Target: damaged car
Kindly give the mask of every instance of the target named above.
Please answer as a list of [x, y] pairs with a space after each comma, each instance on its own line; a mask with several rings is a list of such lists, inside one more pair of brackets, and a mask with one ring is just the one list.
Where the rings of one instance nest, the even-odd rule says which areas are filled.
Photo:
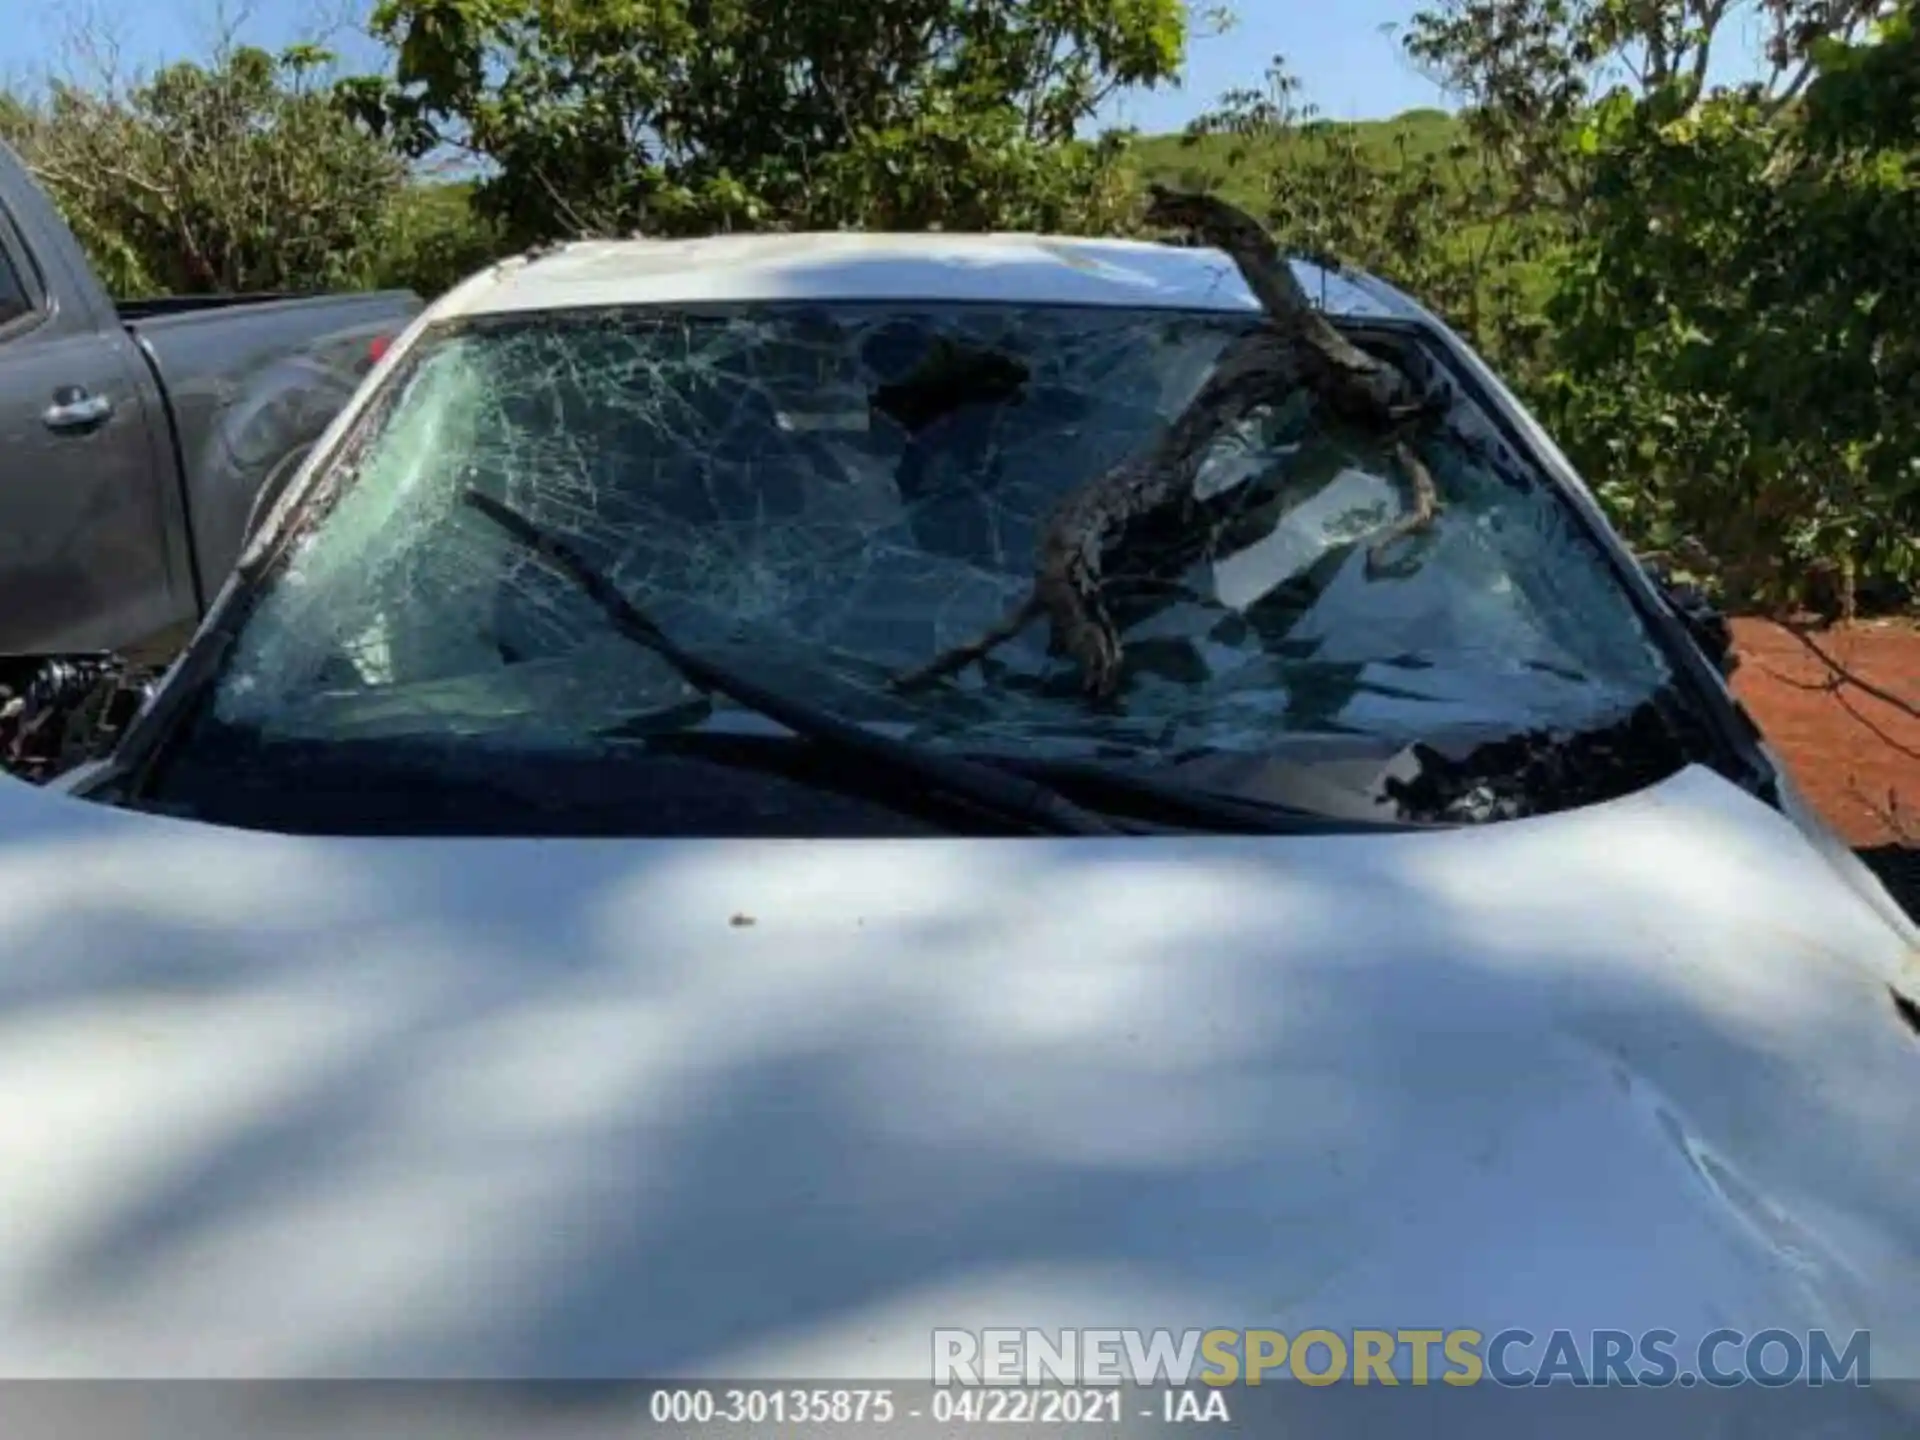
[[[933, 1327], [1522, 1327], [1869, 1331], [1875, 1376], [1920, 1376], [1920, 933], [1803, 802], [1726, 685], [1725, 627], [1639, 566], [1541, 427], [1447, 325], [1374, 276], [1275, 255], [1225, 207], [1160, 196], [1166, 241], [847, 233], [579, 242], [489, 268], [435, 303], [396, 341], [293, 478], [187, 649], [160, 678], [89, 670], [70, 690], [137, 697], [85, 762], [0, 789], [0, 1002], [18, 1033], [3, 1057], [0, 1337], [14, 1374], [923, 1376]], [[29, 1118], [57, 1108], [85, 1144]]]

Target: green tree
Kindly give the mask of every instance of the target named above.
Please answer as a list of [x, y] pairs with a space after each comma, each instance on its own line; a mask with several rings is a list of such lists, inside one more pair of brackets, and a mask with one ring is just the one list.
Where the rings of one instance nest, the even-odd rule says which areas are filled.
[[394, 48], [394, 73], [347, 84], [349, 99], [411, 152], [462, 151], [483, 166], [475, 203], [514, 246], [580, 233], [694, 233], [756, 227], [1074, 228], [1103, 225], [1123, 198], [1115, 180], [1116, 144], [1081, 144], [1075, 131], [1118, 86], [1154, 86], [1178, 73], [1188, 18], [1181, 0], [898, 0], [864, 4], [826, 0], [381, 0], [373, 27]]
[[1911, 279], [1920, 263], [1920, 134], [1912, 0], [1871, 39], [1851, 44], [1830, 37], [1813, 46], [1806, 83], [1788, 108], [1759, 84], [1702, 97], [1686, 85], [1667, 85], [1636, 99], [1619, 93], [1595, 111], [1579, 138], [1594, 167], [1582, 241], [1553, 305], [1564, 361], [1555, 399], [1562, 425], [1611, 495], [1659, 544], [1688, 544], [1711, 555], [1734, 601], [1780, 608], [1804, 605], [1850, 617], [1862, 592], [1875, 605], [1894, 603], [1920, 579], [1920, 312]]
[[476, 212], [472, 203], [472, 182], [439, 178], [429, 171], [416, 175], [394, 198], [368, 279], [376, 287], [412, 289], [424, 297], [433, 298], [510, 251], [495, 226]]
[[174, 63], [120, 94], [56, 81], [38, 103], [17, 105], [6, 120], [12, 143], [53, 197], [117, 294], [202, 293], [333, 288], [363, 284], [384, 241], [387, 218], [407, 176], [403, 159], [340, 109], [323, 74], [331, 57], [313, 46], [295, 46], [277, 55], [244, 46], [225, 51], [208, 64]]
[[1505, 159], [1517, 190], [1528, 203], [1546, 200], [1562, 207], [1577, 206], [1585, 187], [1585, 154], [1567, 143], [1597, 99], [1619, 90], [1638, 95], [1674, 91], [1690, 100], [1704, 95], [1714, 65], [1733, 30], [1759, 34], [1767, 72], [1757, 86], [1770, 113], [1791, 105], [1812, 77], [1815, 52], [1824, 41], [1857, 37], [1882, 7], [1882, 0], [1440, 0], [1436, 6], [1416, 12], [1402, 37], [1408, 57], [1461, 102], [1466, 124]]
[[[1554, 429], [1632, 539], [1722, 589], [1734, 604], [1853, 611], [1858, 586], [1881, 604], [1907, 593], [1917, 570], [1912, 458], [1920, 441], [1913, 404], [1911, 281], [1914, 247], [1912, 113], [1901, 110], [1904, 20], [1867, 39], [1878, 0], [1451, 0], [1414, 18], [1407, 50], [1465, 102], [1465, 124], [1500, 161], [1514, 199], [1533, 214], [1555, 216], [1563, 241], [1553, 250], [1548, 361], [1525, 379]], [[1763, 74], [1740, 86], [1711, 86], [1715, 52], [1732, 26], [1759, 23], [1765, 36]]]

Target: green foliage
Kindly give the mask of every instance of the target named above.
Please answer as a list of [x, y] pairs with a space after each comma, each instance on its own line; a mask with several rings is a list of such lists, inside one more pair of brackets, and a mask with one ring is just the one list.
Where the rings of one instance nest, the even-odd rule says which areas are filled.
[[274, 56], [258, 49], [236, 48], [208, 66], [179, 62], [119, 96], [69, 84], [55, 84], [38, 105], [15, 101], [5, 119], [9, 139], [54, 198], [116, 293], [200, 293], [329, 288], [362, 283], [384, 238], [385, 216], [405, 177], [400, 158], [345, 117], [317, 76], [329, 57], [305, 45]]
[[883, 225], [913, 228], [1070, 228], [1091, 223], [1111, 201], [1115, 147], [1079, 143], [1074, 130], [1116, 85], [1153, 85], [1176, 74], [1184, 50], [1186, 11], [1180, 0], [913, 0], [854, 6], [840, 0], [601, 0], [382, 0], [373, 25], [395, 48], [394, 74], [356, 80], [342, 89], [353, 108], [413, 153], [454, 146], [491, 167], [474, 192], [477, 206], [515, 246], [571, 234], [692, 233], [742, 228]]
[[1550, 309], [1563, 365], [1553, 390], [1553, 419], [1577, 459], [1599, 475], [1608, 498], [1661, 547], [1689, 543], [1712, 555], [1734, 604], [1852, 609], [1858, 591], [1897, 596], [1920, 579], [1920, 313], [1912, 277], [1920, 271], [1920, 134], [1913, 122], [1911, 11], [1873, 44], [1822, 46], [1818, 76], [1789, 116], [1753, 87], [1697, 100], [1670, 86], [1638, 98], [1616, 93], [1592, 113], [1579, 137], [1595, 168], [1582, 233]]
[[[1461, 139], [1460, 120], [1438, 110], [1413, 110], [1388, 120], [1329, 122], [1310, 115], [1303, 105], [1295, 123], [1228, 131], [1218, 116], [1186, 133], [1136, 137], [1129, 147], [1128, 166], [1139, 181], [1216, 192], [1235, 203], [1258, 210], [1265, 202], [1269, 176], [1290, 162], [1323, 147], [1329, 139], [1351, 144], [1382, 168], [1398, 164], [1405, 155], [1417, 158], [1447, 154]], [[1239, 96], [1222, 97], [1222, 109], [1230, 109]]]
[[1765, 8], [1772, 73], [1758, 83], [1715, 91], [1705, 85], [1716, 29], [1728, 8], [1705, 0], [1452, 0], [1417, 20], [1408, 46], [1471, 102], [1464, 120], [1479, 142], [1502, 160], [1524, 202], [1561, 226], [1544, 307], [1550, 341], [1541, 366], [1519, 376], [1552, 429], [1633, 540], [1723, 590], [1732, 605], [1852, 612], [1856, 599], [1895, 604], [1920, 578], [1920, 505], [1914, 457], [1920, 446], [1919, 322], [1911, 279], [1920, 248], [1913, 182], [1920, 131], [1915, 125], [1911, 1], [1874, 43], [1853, 43], [1874, 5], [1785, 0]]
[[410, 289], [430, 300], [510, 251], [494, 226], [477, 213], [472, 204], [472, 182], [420, 180], [408, 184], [395, 197], [386, 218], [383, 236], [367, 279], [375, 287]]

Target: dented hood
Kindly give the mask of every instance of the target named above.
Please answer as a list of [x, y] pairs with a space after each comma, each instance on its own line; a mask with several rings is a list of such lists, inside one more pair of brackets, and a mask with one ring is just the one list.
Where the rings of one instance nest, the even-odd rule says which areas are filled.
[[1913, 981], [1914, 953], [1777, 815], [1698, 769], [1631, 799], [1577, 813], [1454, 833], [1370, 837], [820, 843], [385, 841], [266, 837], [116, 811], [0, 782], [0, 1362], [14, 1376], [924, 1376], [934, 1327], [1510, 1326], [1676, 1330], [1683, 1346], [1715, 1327], [1871, 1330], [1874, 1377], [1920, 1376], [1920, 1047], [1888, 992]]

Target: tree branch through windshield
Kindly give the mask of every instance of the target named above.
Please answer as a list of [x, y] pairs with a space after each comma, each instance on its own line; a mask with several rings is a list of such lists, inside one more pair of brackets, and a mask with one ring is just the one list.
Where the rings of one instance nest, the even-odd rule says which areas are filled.
[[[1175, 573], [1211, 549], [1219, 521], [1197, 497], [1195, 475], [1208, 446], [1226, 428], [1307, 388], [1333, 416], [1388, 434], [1433, 413], [1432, 405], [1397, 368], [1346, 339], [1311, 303], [1270, 235], [1251, 216], [1215, 196], [1177, 193], [1155, 185], [1147, 215], [1148, 224], [1185, 230], [1233, 258], [1270, 322], [1243, 339], [1187, 408], [1148, 449], [1130, 456], [1060, 500], [1042, 532], [1033, 587], [1008, 613], [981, 635], [949, 650], [896, 682], [904, 689], [916, 688], [977, 661], [1043, 616], [1050, 622], [1053, 645], [1077, 662], [1086, 692], [1107, 699], [1118, 689], [1124, 646], [1104, 595], [1109, 555], [1143, 545], [1162, 552], [1146, 568]], [[1370, 568], [1388, 544], [1431, 524], [1440, 504], [1434, 480], [1413, 447], [1401, 437], [1392, 447], [1412, 496], [1407, 512], [1377, 536], [1369, 552]]]

